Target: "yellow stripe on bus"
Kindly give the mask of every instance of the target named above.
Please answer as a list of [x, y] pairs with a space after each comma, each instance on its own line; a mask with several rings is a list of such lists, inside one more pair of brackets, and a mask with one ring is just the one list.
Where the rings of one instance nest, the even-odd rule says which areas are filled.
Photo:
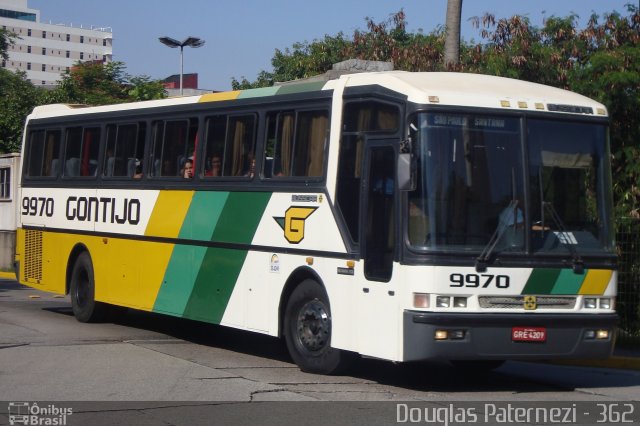
[[202, 95], [198, 101], [199, 103], [206, 102], [214, 102], [228, 100], [235, 100], [239, 95], [241, 91], [231, 91], [227, 92], [213, 93]]
[[176, 238], [179, 234], [185, 217], [188, 211], [194, 191], [160, 191], [150, 219], [145, 232], [145, 236], [157, 236], [171, 238]]
[[580, 289], [579, 294], [585, 295], [603, 295], [611, 279], [613, 271], [609, 270], [589, 270], [582, 285]]

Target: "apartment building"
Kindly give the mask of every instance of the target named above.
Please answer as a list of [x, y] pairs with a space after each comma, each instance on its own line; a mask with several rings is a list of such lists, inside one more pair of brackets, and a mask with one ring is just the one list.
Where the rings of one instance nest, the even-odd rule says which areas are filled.
[[[64, 72], [79, 61], [97, 61], [108, 62], [112, 61], [112, 43], [113, 37], [111, 28], [104, 28], [81, 26], [68, 24], [42, 23], [40, 19], [40, 11], [28, 8], [27, 0], [0, 0], [0, 26], [16, 35], [15, 42], [8, 50], [9, 59], [2, 62], [1, 67], [10, 70], [18, 70], [26, 72], [28, 78], [35, 86], [54, 86]], [[52, 2], [52, 8], [56, 3]]]

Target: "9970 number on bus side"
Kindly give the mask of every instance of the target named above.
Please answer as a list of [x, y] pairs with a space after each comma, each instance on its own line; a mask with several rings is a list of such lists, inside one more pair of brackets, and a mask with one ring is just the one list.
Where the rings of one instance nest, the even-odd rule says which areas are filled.
[[43, 216], [52, 217], [54, 213], [54, 198], [38, 197], [24, 197], [22, 201], [22, 216]]
[[510, 277], [506, 275], [478, 274], [466, 274], [454, 273], [450, 275], [450, 287], [484, 288], [488, 288], [493, 284], [496, 288], [503, 289], [509, 288], [510, 284]]

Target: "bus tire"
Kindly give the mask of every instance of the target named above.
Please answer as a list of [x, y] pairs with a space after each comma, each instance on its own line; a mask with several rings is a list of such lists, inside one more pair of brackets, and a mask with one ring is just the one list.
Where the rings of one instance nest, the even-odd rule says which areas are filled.
[[302, 371], [318, 374], [338, 374], [344, 370], [348, 364], [349, 353], [331, 347], [331, 338], [332, 326], [330, 308], [327, 295], [322, 287], [315, 280], [306, 279], [294, 289], [287, 302], [284, 318], [284, 334], [287, 347], [292, 358]]
[[106, 318], [107, 308], [106, 304], [95, 301], [95, 288], [94, 273], [91, 258], [87, 252], [83, 252], [78, 257], [75, 262], [71, 275], [70, 284], [70, 295], [73, 313], [76, 319], [80, 322], [86, 323], [103, 321]]

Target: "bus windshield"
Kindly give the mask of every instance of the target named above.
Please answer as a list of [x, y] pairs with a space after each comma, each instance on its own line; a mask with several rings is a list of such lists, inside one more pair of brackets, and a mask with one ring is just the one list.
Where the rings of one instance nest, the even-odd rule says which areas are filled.
[[[494, 253], [523, 253], [527, 251], [565, 255], [610, 251], [612, 246], [610, 225], [603, 218], [609, 217], [610, 182], [607, 156], [608, 150], [605, 125], [536, 119], [527, 120], [523, 139], [520, 118], [480, 114], [417, 113], [410, 122], [410, 135], [417, 158], [418, 180], [416, 189], [408, 194], [408, 237], [410, 245], [416, 250], [466, 252], [475, 253], [482, 251], [490, 244]], [[525, 190], [525, 174], [530, 188]], [[526, 154], [528, 170], [523, 162]]]

